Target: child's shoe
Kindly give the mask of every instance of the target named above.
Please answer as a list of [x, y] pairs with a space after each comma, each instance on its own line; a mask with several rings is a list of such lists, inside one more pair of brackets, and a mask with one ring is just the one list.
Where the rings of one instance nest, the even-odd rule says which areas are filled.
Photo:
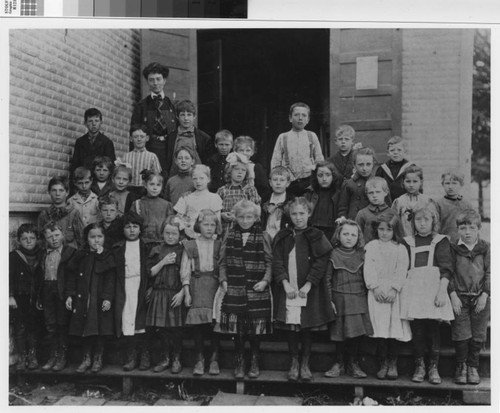
[[42, 370], [44, 371], [48, 371], [52, 369], [56, 362], [56, 349], [54, 348], [55, 349], [51, 349], [49, 358], [47, 362], [42, 366]]
[[66, 366], [67, 362], [66, 357], [67, 352], [67, 348], [66, 346], [62, 346], [57, 350], [56, 355], [56, 362], [52, 369], [52, 371], [56, 371], [57, 372], [63, 370]]
[[83, 359], [80, 365], [77, 367], [76, 372], [80, 374], [82, 374], [84, 373], [91, 367], [92, 363], [91, 356], [89, 352], [85, 352]]
[[291, 366], [289, 371], [287, 377], [289, 381], [297, 381], [299, 377], [299, 363], [298, 356], [293, 356], [291, 362]]
[[182, 365], [180, 361], [180, 358], [178, 354], [174, 354], [171, 368], [171, 373], [173, 374], [177, 374], [181, 372], [182, 370]]
[[39, 366], [36, 355], [36, 349], [34, 348], [30, 348], [28, 352], [27, 360], [28, 364], [28, 366], [27, 366], [29, 370], [34, 370], [38, 369]]
[[243, 354], [237, 354], [236, 359], [235, 357], [235, 362], [234, 377], [237, 379], [243, 379], [245, 375], [245, 367], [244, 358]]
[[415, 382], [420, 383], [424, 381], [425, 375], [425, 367], [424, 358], [422, 357], [418, 357], [415, 361], [415, 369], [414, 373], [412, 377], [412, 381]]
[[130, 371], [134, 370], [137, 366], [137, 353], [135, 348], [128, 348], [127, 351], [127, 358], [126, 362], [123, 366], [123, 370], [126, 371]]
[[198, 376], [202, 376], [204, 373], [204, 358], [202, 354], [199, 354], [197, 358], [197, 361], [194, 367], [193, 371], [193, 375]]
[[168, 355], [164, 354], [162, 360], [153, 368], [153, 372], [157, 373], [161, 372], [165, 370], [169, 367], [170, 363], [170, 359]]
[[150, 369], [151, 365], [151, 363], [150, 354], [148, 350], [142, 350], [140, 355], [139, 370], [146, 370]]
[[255, 353], [253, 353], [251, 359], [251, 363], [250, 368], [248, 373], [248, 377], [251, 378], [258, 378], [260, 374], [259, 366], [258, 361], [258, 355]]
[[325, 377], [334, 378], [338, 377], [345, 374], [345, 368], [343, 363], [335, 362], [331, 368], [327, 371], [324, 374]]
[[348, 374], [349, 374], [354, 378], [366, 378], [367, 376], [365, 372], [361, 369], [359, 365], [358, 360], [354, 359], [353, 361], [352, 359], [348, 366]]
[[302, 381], [309, 382], [313, 380], [312, 374], [310, 370], [309, 363], [309, 355], [303, 355], [302, 357], [302, 361], [300, 369], [300, 376]]
[[458, 362], [456, 368], [454, 382], [457, 384], [467, 384], [467, 366], [465, 362]]
[[472, 366], [467, 366], [467, 383], [476, 385], [480, 383], [480, 376], [479, 376], [477, 368]]
[[218, 375], [220, 374], [220, 370], [218, 360], [218, 353], [216, 352], [214, 352], [211, 357], [210, 359], [209, 370], [209, 375]]
[[387, 373], [386, 378], [390, 380], [396, 380], [398, 377], [397, 362], [398, 358], [396, 357], [390, 357], [388, 361], [388, 369]]
[[441, 379], [438, 370], [438, 361], [436, 360], [431, 360], [430, 363], [428, 371], [428, 379], [429, 383], [434, 384], [439, 384], [441, 383]]
[[388, 360], [385, 358], [384, 358], [380, 360], [380, 368], [378, 372], [376, 374], [377, 378], [381, 380], [386, 379], [388, 371]]
[[93, 373], [97, 373], [102, 369], [103, 363], [103, 349], [100, 349], [95, 351], [93, 362], [91, 369], [92, 374]]

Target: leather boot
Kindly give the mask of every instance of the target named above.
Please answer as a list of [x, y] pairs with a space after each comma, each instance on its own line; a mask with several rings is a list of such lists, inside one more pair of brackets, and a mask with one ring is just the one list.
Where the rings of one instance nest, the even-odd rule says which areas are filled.
[[455, 374], [454, 381], [457, 384], [467, 384], [467, 366], [465, 362], [461, 362], [457, 363]]
[[180, 355], [174, 353], [171, 368], [171, 373], [173, 374], [177, 374], [181, 372], [182, 370], [182, 365], [180, 359]]
[[91, 371], [93, 373], [97, 373], [102, 369], [103, 363], [103, 355], [104, 349], [103, 345], [98, 344], [95, 351]]
[[91, 355], [89, 349], [84, 352], [82, 363], [77, 367], [76, 371], [77, 373], [82, 374], [86, 372], [91, 366], [92, 364]]
[[335, 362], [329, 370], [324, 373], [324, 377], [335, 378], [345, 374], [345, 368], [343, 363], [341, 362]]
[[28, 362], [28, 369], [30, 370], [34, 370], [38, 369], [39, 365], [37, 359], [36, 349], [34, 347], [29, 349], [27, 358]]
[[66, 367], [67, 361], [67, 347], [65, 346], [60, 346], [57, 351], [56, 354], [56, 361], [54, 366], [52, 367], [52, 371], [56, 371], [57, 372], [62, 370]]
[[424, 381], [425, 375], [425, 367], [424, 358], [422, 357], [418, 357], [415, 361], [415, 369], [414, 373], [412, 377], [412, 381], [415, 382], [420, 383]]
[[362, 370], [357, 359], [358, 358], [351, 358], [350, 362], [348, 366], [348, 371], [350, 375], [354, 378], [365, 378], [367, 377], [366, 373]]
[[134, 370], [137, 366], [137, 352], [135, 346], [131, 345], [129, 345], [127, 349], [127, 358], [126, 362], [123, 366], [123, 370], [126, 371], [130, 371]]
[[49, 358], [47, 362], [42, 366], [42, 370], [44, 371], [48, 371], [52, 369], [56, 362], [56, 348], [55, 346], [51, 346]]
[[258, 378], [260, 374], [259, 365], [259, 359], [258, 354], [254, 352], [251, 356], [251, 363], [248, 375], [249, 378]]
[[213, 352], [211, 358], [210, 357], [209, 371], [209, 375], [219, 375], [220, 373], [220, 369], [218, 361], [218, 352]]
[[298, 356], [292, 356], [290, 369], [288, 373], [287, 377], [289, 381], [297, 381], [299, 377], [299, 363]]
[[388, 368], [388, 361], [386, 358], [382, 358], [381, 360], [380, 358], [380, 366], [379, 370], [376, 374], [377, 378], [381, 380], [383, 380], [387, 378]]
[[478, 373], [478, 369], [475, 367], [471, 366], [467, 366], [467, 383], [470, 384], [476, 385], [480, 383], [480, 377]]
[[431, 358], [429, 365], [428, 374], [428, 379], [429, 383], [434, 384], [440, 384], [441, 382], [441, 378], [438, 371], [438, 358], [434, 357], [435, 358]]
[[302, 381], [308, 382], [312, 381], [312, 374], [310, 370], [309, 363], [309, 354], [302, 356], [301, 364], [300, 369], [300, 376]]
[[239, 353], [240, 354], [237, 354], [235, 358], [235, 362], [234, 377], [237, 379], [243, 379], [245, 376], [245, 367], [244, 358], [243, 354]]
[[142, 348], [144, 349], [141, 349], [140, 357], [139, 370], [140, 370], [144, 371], [150, 369], [151, 365], [150, 353], [149, 350]]
[[197, 376], [201, 376], [204, 375], [205, 369], [204, 363], [205, 363], [204, 357], [202, 353], [199, 353], [197, 356], [197, 360], [195, 365], [193, 369], [193, 375]]
[[166, 354], [164, 353], [159, 363], [153, 368], [153, 372], [157, 373], [161, 372], [165, 370], [169, 367], [170, 363], [170, 359], [168, 353]]
[[388, 368], [386, 378], [390, 380], [395, 380], [398, 378], [398, 374], [397, 365], [398, 357], [394, 356], [393, 357], [389, 357], [388, 362]]

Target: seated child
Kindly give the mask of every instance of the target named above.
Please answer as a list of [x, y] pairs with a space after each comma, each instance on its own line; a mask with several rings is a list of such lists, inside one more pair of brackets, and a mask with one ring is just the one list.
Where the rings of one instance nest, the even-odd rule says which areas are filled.
[[51, 200], [51, 205], [40, 213], [37, 223], [38, 233], [42, 234], [44, 226], [49, 222], [55, 222], [62, 229], [66, 246], [71, 246], [76, 249], [83, 244], [83, 223], [81, 215], [75, 207], [66, 203], [69, 190], [69, 185], [66, 177], [56, 176], [50, 179], [48, 186], [48, 190]]
[[473, 209], [473, 207], [469, 201], [465, 199], [461, 193], [464, 183], [464, 174], [455, 170], [447, 170], [441, 176], [441, 181], [445, 194], [443, 197], [436, 200], [437, 207], [440, 219], [440, 233], [448, 236], [453, 243], [459, 240], [458, 230], [456, 224], [456, 218], [461, 212], [467, 209]]
[[481, 228], [481, 217], [475, 210], [469, 209], [461, 212], [457, 215], [457, 223], [459, 239], [456, 243], [452, 243], [452, 255], [455, 269], [448, 288], [455, 317], [451, 324], [452, 330], [452, 338], [455, 347], [457, 363], [455, 377], [455, 384], [479, 384], [480, 378], [478, 373], [480, 352], [487, 337], [487, 328], [490, 317], [490, 244], [479, 237], [479, 232]]
[[68, 330], [71, 314], [65, 307], [65, 301], [64, 290], [68, 275], [68, 268], [76, 253], [75, 249], [65, 245], [62, 230], [58, 224], [48, 222], [45, 226], [43, 232], [47, 247], [41, 259], [38, 275], [41, 288], [39, 294], [39, 302], [43, 308], [46, 332], [48, 332], [50, 351], [48, 361], [42, 366], [42, 370], [60, 371], [66, 367], [66, 359], [68, 344]]
[[191, 176], [191, 170], [194, 164], [194, 155], [191, 149], [180, 147], [174, 155], [175, 161], [177, 168], [177, 173], [171, 176], [168, 180], [165, 187], [165, 199], [172, 203], [173, 206], [178, 202], [179, 198], [187, 192], [193, 192], [194, 187]]
[[132, 204], [134, 200], [134, 195], [126, 189], [127, 188], [132, 179], [132, 170], [124, 165], [120, 164], [113, 170], [112, 179], [114, 189], [109, 193], [109, 197], [117, 200], [118, 204], [118, 211], [119, 215], [123, 215], [130, 210]]
[[365, 189], [367, 197], [369, 201], [369, 205], [358, 212], [355, 220], [361, 228], [365, 242], [370, 242], [373, 238], [373, 234], [372, 227], [374, 222], [376, 222], [378, 216], [383, 213], [388, 214], [392, 216], [397, 214], [384, 202], [389, 192], [387, 183], [383, 178], [377, 177], [372, 177], [366, 182]]
[[210, 192], [217, 192], [218, 189], [226, 183], [225, 178], [225, 167], [227, 162], [226, 159], [232, 148], [233, 144], [233, 136], [230, 131], [223, 129], [216, 133], [215, 138], [215, 145], [217, 152], [208, 158], [206, 165], [210, 168], [212, 178], [209, 187]]
[[98, 196], [91, 191], [92, 179], [90, 170], [83, 167], [78, 167], [74, 173], [74, 184], [77, 190], [77, 191], [73, 196], [68, 199], [68, 203], [78, 210], [82, 219], [84, 227], [92, 223], [96, 223], [98, 220], [99, 209], [98, 204]]
[[305, 129], [310, 119], [310, 109], [308, 105], [301, 102], [297, 102], [290, 107], [289, 120], [292, 125], [292, 129], [290, 131], [280, 134], [276, 142], [271, 161], [271, 169], [277, 166], [283, 166], [289, 168], [292, 174], [291, 184], [288, 191], [295, 196], [302, 196], [309, 185], [311, 173], [315, 169], [317, 162], [324, 160], [319, 140], [316, 134]]
[[354, 147], [358, 145], [361, 147], [360, 143], [353, 146], [355, 137], [355, 130], [350, 125], [344, 124], [338, 127], [335, 131], [335, 137], [334, 141], [339, 150], [327, 160], [333, 163], [342, 178], [342, 182], [346, 181], [352, 177], [355, 171], [353, 155], [353, 151], [358, 148]]
[[91, 191], [96, 194], [99, 198], [107, 195], [114, 189], [113, 184], [111, 178], [111, 174], [113, 171], [113, 163], [110, 158], [106, 157], [97, 156], [94, 160], [92, 167], [93, 181], [92, 179]]
[[261, 212], [261, 222], [264, 230], [271, 238], [272, 241], [277, 233], [291, 224], [289, 217], [284, 212], [285, 205], [292, 200], [292, 196], [286, 191], [290, 184], [291, 176], [289, 169], [281, 166], [278, 166], [271, 170], [269, 182], [272, 192], [269, 199], [263, 201]]
[[41, 250], [37, 244], [38, 234], [34, 224], [21, 224], [17, 231], [17, 248], [10, 252], [9, 257], [9, 301], [10, 319], [14, 330], [15, 344], [18, 355], [16, 370], [21, 371], [25, 370], [27, 364], [28, 370], [34, 370], [38, 368], [37, 351], [41, 321], [41, 312], [36, 309], [37, 289], [37, 283], [35, 271], [41, 259]]
[[263, 166], [259, 163], [254, 162], [251, 158], [255, 155], [255, 141], [249, 136], [238, 136], [234, 142], [234, 152], [245, 155], [249, 161], [248, 164], [248, 168], [249, 172], [247, 181], [256, 188], [260, 198], [269, 196], [270, 192], [266, 171]]
[[115, 243], [123, 239], [123, 223], [122, 216], [119, 216], [118, 211], [118, 201], [108, 196], [100, 198], [99, 205], [100, 215], [102, 220], [101, 222], [105, 232], [105, 240], [104, 247], [110, 250]]
[[406, 154], [406, 143], [400, 136], [394, 136], [388, 140], [387, 147], [387, 155], [390, 159], [379, 167], [374, 175], [384, 178], [388, 183], [390, 194], [390, 199], [394, 200], [405, 193], [402, 183], [403, 179], [403, 175], [402, 174], [407, 167], [411, 165], [411, 162], [404, 158]]
[[194, 124], [196, 117], [196, 108], [193, 102], [189, 100], [183, 100], [176, 104], [176, 113], [179, 125], [176, 130], [170, 133], [167, 138], [167, 161], [166, 172], [171, 176], [177, 174], [177, 167], [174, 156], [180, 148], [187, 148], [194, 154], [194, 164], [206, 164], [207, 159], [212, 155], [213, 151], [212, 142], [210, 136], [201, 130], [195, 127]]

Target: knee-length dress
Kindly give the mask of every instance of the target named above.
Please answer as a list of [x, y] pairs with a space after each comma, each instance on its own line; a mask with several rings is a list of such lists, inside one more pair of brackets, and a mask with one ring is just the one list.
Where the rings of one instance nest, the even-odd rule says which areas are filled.
[[183, 301], [179, 306], [173, 308], [171, 304], [173, 297], [182, 290], [182, 285], [180, 277], [180, 270], [182, 257], [184, 250], [183, 244], [170, 245], [163, 244], [153, 248], [150, 253], [148, 259], [148, 268], [149, 270], [166, 256], [172, 253], [176, 254], [174, 263], [163, 266], [153, 280], [151, 299], [148, 309], [146, 319], [146, 325], [154, 327], [184, 327], [187, 311]]
[[159, 197], [153, 197], [145, 196], [135, 201], [132, 205], [131, 210], [139, 214], [144, 220], [144, 225], [141, 231], [141, 239], [148, 245], [153, 246], [163, 241], [163, 235], [161, 229], [163, 221], [170, 215], [175, 214], [171, 204], [171, 203]]
[[343, 341], [348, 338], [353, 338], [365, 335], [373, 335], [373, 328], [370, 319], [367, 298], [367, 291], [363, 276], [363, 251], [360, 249], [346, 249], [342, 247], [337, 247], [332, 251], [328, 265], [326, 274], [327, 282], [330, 292], [332, 301], [335, 305], [337, 311], [335, 322], [330, 325], [330, 339], [334, 341]]
[[[392, 242], [383, 242], [377, 239], [368, 243], [365, 248], [364, 275], [365, 282], [368, 289], [368, 304], [370, 319], [374, 330], [373, 337], [384, 338], [391, 338], [406, 342], [412, 339], [409, 321], [401, 319], [400, 308], [400, 293], [407, 276], [409, 260], [408, 253], [406, 249], [403, 245]], [[373, 290], [379, 287], [385, 295], [393, 288], [397, 291], [395, 299], [392, 303], [384, 302], [378, 302], [375, 298]]]
[[218, 263], [220, 254], [221, 244], [221, 240], [208, 240], [201, 238], [196, 239], [183, 242], [185, 253], [182, 258], [181, 267], [181, 281], [183, 286], [189, 285], [190, 294], [192, 299], [191, 307], [188, 310], [185, 324], [190, 325], [211, 324], [213, 321], [213, 310], [214, 298], [219, 285], [219, 272]]

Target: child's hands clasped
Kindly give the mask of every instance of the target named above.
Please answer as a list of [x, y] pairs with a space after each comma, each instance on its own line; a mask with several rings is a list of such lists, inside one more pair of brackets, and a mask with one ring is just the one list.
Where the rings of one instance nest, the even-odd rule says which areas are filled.
[[486, 306], [488, 297], [487, 294], [483, 293], [477, 298], [475, 307], [475, 311], [477, 314], [484, 310], [485, 306]]
[[397, 291], [393, 288], [390, 288], [390, 289], [387, 294], [385, 298], [385, 302], [389, 303], [393, 303], [395, 300], [397, 295]]
[[257, 292], [263, 292], [266, 288], [268, 284], [267, 281], [259, 281], [253, 286], [253, 290]]
[[108, 300], [103, 300], [102, 307], [102, 311], [105, 312], [109, 310], [110, 310], [111, 304], [112, 303]]
[[386, 298], [384, 294], [382, 289], [379, 287], [377, 287], [373, 289], [373, 292], [375, 300], [380, 303], [384, 303]]

